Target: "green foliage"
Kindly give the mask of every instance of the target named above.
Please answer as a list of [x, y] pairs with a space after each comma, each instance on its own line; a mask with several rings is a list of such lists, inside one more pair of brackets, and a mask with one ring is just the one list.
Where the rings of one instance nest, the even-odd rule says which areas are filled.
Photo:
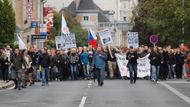
[[0, 47], [4, 47], [7, 44], [12, 45], [15, 39], [14, 38], [15, 28], [16, 30], [15, 14], [13, 10], [12, 5], [9, 1], [10, 0], [0, 0], [0, 39], [1, 37], [0, 42]]
[[[65, 9], [64, 13], [63, 13], [69, 28], [70, 32], [75, 34], [76, 38], [77, 46], [82, 46], [87, 45], [87, 31], [83, 29], [82, 28], [70, 11], [66, 10]], [[54, 40], [55, 36], [61, 35], [61, 23], [62, 13], [59, 13], [55, 12], [54, 15], [54, 26], [55, 27], [51, 28], [51, 40]]]
[[[138, 31], [140, 35], [140, 43], [143, 44], [150, 45], [148, 37], [153, 34], [157, 35], [159, 37], [159, 41], [158, 45], [162, 46], [167, 45], [171, 45], [175, 47], [182, 42], [188, 43], [190, 40], [190, 0], [183, 0], [185, 1], [184, 6], [182, 0], [141, 0], [138, 7], [133, 11], [136, 11], [138, 15], [135, 18], [135, 25], [133, 29], [133, 31]], [[182, 29], [184, 26], [184, 34]]]

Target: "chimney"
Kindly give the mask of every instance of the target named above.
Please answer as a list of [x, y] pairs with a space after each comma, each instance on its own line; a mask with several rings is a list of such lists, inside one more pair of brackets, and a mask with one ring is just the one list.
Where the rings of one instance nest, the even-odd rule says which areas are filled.
[[75, 0], [76, 6], [76, 10], [77, 10], [80, 4], [80, 1], [82, 0]]

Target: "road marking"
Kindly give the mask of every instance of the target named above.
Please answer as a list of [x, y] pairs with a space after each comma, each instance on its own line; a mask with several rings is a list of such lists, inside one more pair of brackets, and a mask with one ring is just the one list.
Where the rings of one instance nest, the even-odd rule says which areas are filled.
[[[88, 86], [87, 90], [86, 88], [84, 94], [81, 100], [79, 107], [84, 107], [85, 103], [87, 98], [88, 92], [92, 84], [92, 81], [89, 81]], [[89, 88], [89, 89], [88, 90], [88, 88]]]
[[166, 81], [162, 82], [162, 81], [159, 83], [183, 83], [190, 84], [190, 82], [184, 81]]
[[189, 104], [190, 104], [190, 98], [181, 93], [172, 87], [165, 83], [159, 83], [162, 85], [172, 92], [180, 98]]
[[88, 97], [84, 96], [83, 96], [80, 104], [79, 107], [84, 107], [85, 101], [86, 103], [86, 98]]

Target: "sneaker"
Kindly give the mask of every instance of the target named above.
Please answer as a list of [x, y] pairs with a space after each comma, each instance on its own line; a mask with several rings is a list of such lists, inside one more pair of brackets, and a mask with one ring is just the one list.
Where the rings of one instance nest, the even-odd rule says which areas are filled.
[[102, 85], [105, 83], [101, 82], [100, 86], [104, 86]]

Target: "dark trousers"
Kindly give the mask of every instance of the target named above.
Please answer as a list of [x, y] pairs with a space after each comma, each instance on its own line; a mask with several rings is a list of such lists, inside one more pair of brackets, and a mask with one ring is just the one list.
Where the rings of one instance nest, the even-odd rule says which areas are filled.
[[177, 64], [175, 70], [176, 74], [176, 78], [179, 79], [183, 78], [182, 77], [183, 68], [183, 64]]
[[137, 75], [137, 64], [133, 64], [129, 63], [128, 66], [130, 74], [130, 83], [136, 83]]
[[3, 81], [7, 81], [8, 79], [8, 67], [7, 69], [3, 69], [2, 67], [2, 73]]
[[105, 76], [105, 68], [96, 68], [96, 72], [97, 80], [99, 85], [103, 83]]

